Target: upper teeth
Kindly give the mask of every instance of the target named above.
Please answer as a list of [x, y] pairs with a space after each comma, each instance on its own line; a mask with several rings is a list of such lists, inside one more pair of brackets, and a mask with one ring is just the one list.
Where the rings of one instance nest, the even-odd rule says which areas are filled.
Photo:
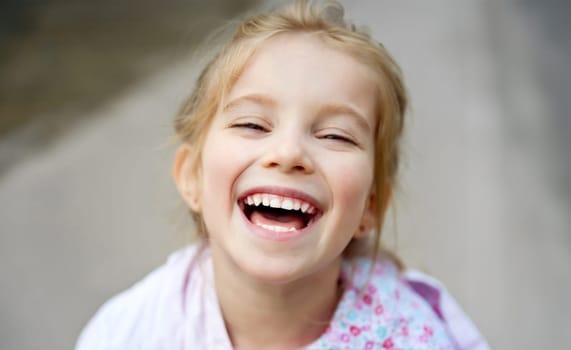
[[244, 201], [249, 205], [253, 205], [257, 206], [261, 205], [275, 208], [279, 208], [287, 210], [299, 210], [304, 213], [313, 214], [316, 210], [316, 208], [310, 204], [299, 199], [281, 196], [273, 194], [258, 193], [247, 196]]

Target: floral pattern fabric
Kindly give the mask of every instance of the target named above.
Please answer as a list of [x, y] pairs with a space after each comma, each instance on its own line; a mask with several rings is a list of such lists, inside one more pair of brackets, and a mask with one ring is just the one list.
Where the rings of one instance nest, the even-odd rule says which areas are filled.
[[400, 276], [399, 272], [391, 262], [381, 260], [372, 265], [369, 259], [359, 258], [343, 262], [340, 282], [344, 289], [343, 295], [330, 325], [324, 335], [306, 348], [311, 350], [324, 349], [362, 349], [366, 350], [381, 349], [435, 349], [442, 350], [455, 348], [443, 323], [429, 303], [418, 295]]

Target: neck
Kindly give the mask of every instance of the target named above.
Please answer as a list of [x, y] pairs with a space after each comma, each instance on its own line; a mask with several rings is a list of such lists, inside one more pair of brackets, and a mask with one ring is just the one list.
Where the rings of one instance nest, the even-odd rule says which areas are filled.
[[227, 330], [233, 345], [241, 350], [258, 349], [289, 349], [302, 347], [317, 339], [326, 329], [339, 300], [338, 280], [341, 260], [339, 258], [321, 271], [296, 281], [282, 284], [271, 283], [253, 278], [233, 264], [220, 257], [213, 251], [213, 257], [216, 291]]

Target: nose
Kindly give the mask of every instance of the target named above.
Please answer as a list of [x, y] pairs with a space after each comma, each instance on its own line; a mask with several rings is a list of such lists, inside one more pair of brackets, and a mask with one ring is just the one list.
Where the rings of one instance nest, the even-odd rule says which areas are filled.
[[300, 138], [291, 137], [288, 139], [277, 139], [272, 145], [268, 145], [268, 148], [265, 152], [263, 159], [263, 166], [267, 168], [273, 168], [285, 173], [299, 173], [308, 174], [314, 172], [314, 165], [304, 143]]

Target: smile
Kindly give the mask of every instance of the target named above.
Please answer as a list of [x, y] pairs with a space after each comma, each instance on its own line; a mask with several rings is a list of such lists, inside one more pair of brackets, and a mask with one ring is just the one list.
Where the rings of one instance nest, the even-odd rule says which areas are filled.
[[290, 192], [287, 194], [259, 190], [257, 191], [251, 191], [247, 194], [242, 196], [238, 201], [239, 206], [247, 220], [252, 224], [264, 230], [279, 236], [286, 236], [303, 231], [317, 220], [321, 215], [321, 210], [314, 200], [304, 194], [293, 191], [276, 191], [279, 192]]

